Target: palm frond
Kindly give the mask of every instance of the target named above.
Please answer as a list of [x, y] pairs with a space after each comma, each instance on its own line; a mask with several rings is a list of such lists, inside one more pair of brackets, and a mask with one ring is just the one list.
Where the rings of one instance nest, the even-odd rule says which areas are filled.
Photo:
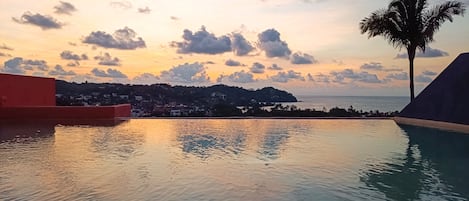
[[428, 4], [427, 0], [418, 0], [417, 5], [417, 12], [419, 13], [423, 13], [423, 9], [424, 10], [427, 8]]
[[425, 42], [431, 42], [435, 39], [433, 37], [435, 32], [438, 31], [442, 24], [446, 21], [453, 22], [453, 15], [463, 15], [465, 11], [465, 7], [463, 3], [455, 1], [450, 1], [436, 6], [432, 9], [424, 13], [424, 27], [421, 34], [425, 37]]
[[387, 17], [387, 11], [383, 9], [374, 12], [370, 14], [370, 16], [363, 19], [360, 23], [360, 29], [362, 34], [368, 33], [368, 38], [374, 37], [378, 35], [380, 35], [385, 31], [386, 27], [384, 26], [384, 22], [388, 21]]
[[388, 10], [393, 10], [399, 13], [401, 19], [408, 19], [409, 17], [408, 12], [408, 8], [406, 4], [405, 0], [392, 0], [388, 7]]

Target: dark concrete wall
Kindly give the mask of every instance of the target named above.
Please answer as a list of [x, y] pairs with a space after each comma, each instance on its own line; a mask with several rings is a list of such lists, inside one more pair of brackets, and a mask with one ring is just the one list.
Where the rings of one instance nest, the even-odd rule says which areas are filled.
[[45, 78], [26, 76], [4, 74], [0, 74], [0, 107], [28, 106], [55, 106], [56, 102], [55, 95], [56, 90], [55, 87], [55, 79], [51, 78]]
[[469, 53], [465, 53], [458, 56], [442, 73], [419, 94], [414, 101], [408, 105], [400, 112], [399, 116], [404, 117], [440, 121], [469, 125]]

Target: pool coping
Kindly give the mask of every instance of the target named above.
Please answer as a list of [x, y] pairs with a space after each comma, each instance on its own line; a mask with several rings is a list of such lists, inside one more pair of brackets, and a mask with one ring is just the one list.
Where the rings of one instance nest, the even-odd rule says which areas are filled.
[[449, 122], [438, 121], [421, 119], [414, 118], [398, 117], [393, 117], [395, 118], [391, 118], [398, 124], [402, 124], [416, 126], [432, 128], [451, 131], [460, 132], [460, 133], [469, 134], [469, 125], [453, 123]]

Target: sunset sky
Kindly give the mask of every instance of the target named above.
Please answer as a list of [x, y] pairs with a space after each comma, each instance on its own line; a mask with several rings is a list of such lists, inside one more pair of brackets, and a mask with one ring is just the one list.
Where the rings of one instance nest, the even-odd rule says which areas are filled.
[[[113, 82], [139, 84], [168, 83], [174, 85], [188, 85], [207, 86], [217, 84], [232, 85], [255, 89], [270, 86], [289, 91], [296, 95], [367, 95], [390, 96], [397, 95], [408, 96], [408, 62], [404, 50], [395, 49], [380, 37], [370, 39], [359, 33], [359, 21], [374, 11], [386, 7], [389, 1], [363, 0], [205, 0], [196, 1], [182, 0], [171, 1], [149, 0], [66, 0], [62, 1], [0, 0], [0, 72], [48, 77], [78, 82]], [[419, 54], [416, 60], [416, 86], [419, 91], [435, 78], [458, 54], [469, 51], [469, 17], [456, 16], [453, 23], [446, 22], [435, 36], [436, 41], [430, 44], [425, 55]], [[444, 1], [430, 0], [430, 6]], [[462, 0], [468, 5], [469, 0]]]

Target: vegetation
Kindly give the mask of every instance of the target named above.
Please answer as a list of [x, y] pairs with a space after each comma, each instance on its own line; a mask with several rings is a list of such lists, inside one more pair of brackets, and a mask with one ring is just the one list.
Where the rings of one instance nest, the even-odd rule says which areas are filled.
[[434, 41], [434, 35], [445, 21], [453, 21], [453, 15], [463, 15], [465, 8], [463, 3], [455, 1], [446, 2], [429, 9], [427, 0], [392, 0], [387, 9], [378, 10], [374, 12], [368, 17], [364, 18], [360, 23], [360, 27], [362, 34], [367, 33], [369, 38], [374, 37], [379, 35], [384, 37], [393, 46], [400, 49], [404, 47], [407, 50], [409, 62], [410, 92], [411, 103], [415, 99], [414, 90], [414, 60], [417, 48], [424, 52], [428, 43]]
[[[173, 86], [166, 84], [138, 85], [99, 83], [72, 83], [60, 80], [56, 80], [56, 93], [62, 96], [56, 100], [58, 105], [69, 105], [80, 104], [83, 100], [76, 97], [91, 96], [96, 101], [90, 104], [98, 103], [101, 105], [108, 105], [124, 103], [129, 103], [136, 104], [139, 100], [135, 100], [135, 96], [139, 96], [143, 101], [161, 105], [172, 103], [192, 105], [208, 106], [212, 106], [216, 104], [221, 103], [237, 106], [249, 105], [253, 103], [267, 103], [290, 102], [297, 102], [297, 99], [290, 93], [270, 87], [266, 87], [258, 90], [249, 90], [237, 87], [222, 85], [216, 85], [208, 87], [178, 86]], [[124, 99], [119, 97], [123, 96], [129, 96]], [[74, 100], [78, 100], [80, 102], [73, 103]]]
[[277, 104], [272, 107], [264, 107], [255, 105], [242, 109], [235, 107], [224, 106], [219, 110], [215, 110], [214, 116], [225, 117], [264, 117], [330, 117], [392, 117], [397, 115], [399, 111], [391, 112], [369, 111], [368, 112], [360, 111], [355, 110], [351, 105], [348, 109], [346, 109], [336, 107], [332, 108], [328, 111], [325, 109], [321, 110], [309, 109], [300, 109], [293, 105], [292, 106], [288, 105]]

